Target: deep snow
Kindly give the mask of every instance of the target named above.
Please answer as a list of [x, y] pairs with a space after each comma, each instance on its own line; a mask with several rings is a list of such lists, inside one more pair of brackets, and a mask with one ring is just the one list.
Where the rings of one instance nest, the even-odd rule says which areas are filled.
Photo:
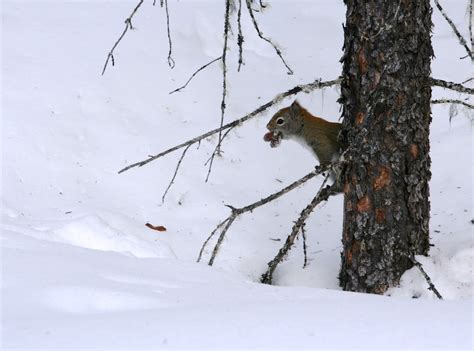
[[[181, 151], [118, 176], [118, 169], [215, 127], [219, 124], [221, 73], [217, 64], [198, 75], [182, 93], [167, 94], [183, 83], [196, 68], [221, 54], [223, 4], [219, 1], [169, 1], [175, 66], [171, 71], [165, 61], [168, 52], [164, 11], [146, 2], [133, 21], [136, 30], [129, 32], [116, 51], [116, 65], [100, 76], [106, 54], [122, 30], [123, 22], [137, 2], [87, 1], [6, 1], [2, 2], [2, 348], [16, 348], [265, 347], [317, 347], [472, 348], [473, 241], [472, 236], [472, 118], [462, 109], [449, 123], [449, 106], [434, 106], [432, 130], [431, 233], [433, 247], [429, 257], [418, 257], [447, 301], [437, 301], [416, 268], [406, 272], [399, 287], [391, 289], [385, 297], [341, 292], [337, 285], [343, 200], [340, 196], [319, 207], [307, 224], [310, 265], [303, 270], [301, 241], [275, 273], [275, 288], [255, 283], [283, 242], [292, 224], [322, 180], [315, 180], [269, 205], [241, 217], [231, 228], [213, 268], [195, 262], [200, 246], [215, 225], [229, 214], [224, 204], [245, 205], [271, 193], [307, 173], [315, 165], [311, 155], [294, 142], [283, 143], [278, 149], [270, 149], [262, 139], [270, 114], [290, 100], [232, 132], [224, 144], [224, 157], [216, 159], [209, 183], [205, 183], [207, 168], [203, 165], [215, 146], [215, 136], [190, 149], [164, 204], [160, 200], [173, 173]], [[237, 49], [233, 40], [229, 61], [229, 92], [226, 121], [237, 119], [286, 89], [318, 78], [331, 79], [339, 76], [344, 8], [342, 1], [299, 1], [299, 7], [288, 1], [271, 1], [271, 7], [258, 17], [263, 32], [278, 42], [296, 75], [288, 76], [272, 48], [257, 38], [247, 17], [244, 22], [244, 67], [237, 73]], [[457, 59], [465, 54], [446, 23], [435, 9], [433, 77], [460, 82], [474, 75], [471, 63]], [[299, 101], [313, 113], [335, 121], [340, 117], [337, 88], [298, 96]], [[466, 1], [446, 1], [445, 7], [467, 38]], [[434, 89], [434, 97], [459, 97], [455, 93]], [[147, 222], [168, 228], [160, 233], [144, 226]], [[203, 260], [209, 259], [211, 245]]]

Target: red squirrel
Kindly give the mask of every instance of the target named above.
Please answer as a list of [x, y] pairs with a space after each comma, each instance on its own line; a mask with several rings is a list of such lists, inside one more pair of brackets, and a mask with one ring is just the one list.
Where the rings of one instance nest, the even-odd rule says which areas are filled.
[[[340, 154], [340, 144], [338, 140], [338, 136], [342, 126], [341, 123], [330, 122], [318, 117], [314, 116], [303, 107], [295, 100], [291, 105], [280, 110], [271, 118], [267, 125], [269, 132], [265, 134], [264, 140], [270, 143], [271, 147], [278, 147], [282, 139], [294, 139], [310, 149], [315, 155], [319, 161], [321, 166], [325, 166], [338, 159]], [[336, 175], [332, 173], [331, 178], [335, 179]]]

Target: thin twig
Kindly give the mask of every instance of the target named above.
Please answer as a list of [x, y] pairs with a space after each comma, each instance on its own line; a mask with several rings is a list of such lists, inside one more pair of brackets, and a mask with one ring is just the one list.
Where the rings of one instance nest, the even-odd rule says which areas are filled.
[[469, 78], [462, 82], [462, 84], [465, 84], [474, 80], [474, 77], [470, 77], [472, 78]]
[[[226, 61], [228, 46], [228, 35], [230, 27], [230, 0], [226, 0], [225, 14], [224, 33], [224, 40], [222, 58], [222, 73], [223, 77], [222, 90], [221, 111], [221, 115], [220, 126], [222, 128], [224, 120], [225, 114], [226, 103], [227, 87], [227, 66]], [[222, 140], [222, 131], [220, 131], [218, 140], [217, 149], [217, 153], [220, 154], [220, 147]]]
[[226, 104], [227, 88], [227, 66], [226, 61], [228, 46], [228, 35], [230, 28], [230, 0], [226, 0], [225, 7], [224, 39], [222, 59], [222, 72], [223, 78], [222, 89], [221, 112], [220, 124], [219, 131], [218, 141], [216, 146], [211, 156], [210, 161], [206, 162], [206, 164], [209, 163], [209, 166], [205, 182], [207, 182], [209, 178], [211, 172], [214, 159], [217, 155], [221, 155], [221, 148], [222, 142], [225, 137], [228, 133], [222, 134], [225, 115]]
[[170, 92], [169, 94], [174, 94], [172, 93], [178, 92], [187, 87], [187, 86], [191, 81], [198, 73], [206, 68], [212, 64], [222, 59], [222, 56], [219, 57], [214, 59], [204, 65], [195, 71], [186, 82], [185, 84], [178, 88]]
[[[474, 56], [473, 52], [469, 48], [466, 41], [462, 35], [460, 33], [457, 28], [441, 6], [438, 0], [434, 0], [436, 6], [441, 13], [442, 15], [449, 24], [457, 37], [461, 46], [463, 46], [467, 52], [468, 56], [473, 60], [474, 60]], [[471, 41], [472, 43], [472, 38]]]
[[108, 65], [109, 61], [111, 61], [113, 67], [115, 64], [114, 51], [125, 35], [130, 28], [130, 30], [134, 29], [133, 25], [132, 24], [132, 19], [138, 10], [141, 6], [143, 4], [144, 0], [140, 0], [129, 16], [125, 19], [124, 24], [125, 22], [125, 27], [122, 33], [112, 47], [108, 54], [102, 71], [103, 76], [105, 72]]
[[[330, 166], [325, 167], [318, 167], [313, 171], [284, 188], [279, 191], [249, 205], [239, 208], [227, 205], [231, 210], [231, 214], [214, 229], [211, 234], [203, 244], [198, 259], [198, 263], [201, 259], [202, 253], [209, 241], [224, 224], [228, 224], [229, 221], [233, 222], [237, 217], [247, 212], [251, 212], [257, 208], [266, 204], [278, 198], [303, 184], [314, 177], [326, 171]], [[230, 225], [224, 228], [221, 232], [218, 240], [213, 250], [209, 265], [212, 265], [218, 252], [224, 238], [230, 226]]]
[[237, 16], [238, 32], [237, 42], [239, 50], [238, 68], [238, 72], [240, 72], [241, 66], [243, 63], [243, 48], [244, 38], [242, 33], [241, 16], [242, 0], [238, 0], [239, 2], [238, 12]]
[[280, 58], [283, 64], [284, 64], [288, 71], [287, 73], [291, 76], [294, 72], [293, 71], [286, 62], [282, 55], [282, 53], [280, 49], [268, 38], [264, 36], [259, 27], [251, 6], [251, 0], [246, 0], [247, 8], [255, 29], [257, 33], [260, 38], [268, 43], [275, 49], [276, 53]]
[[227, 218], [216, 226], [216, 228], [212, 231], [208, 237], [204, 242], [200, 250], [197, 260], [197, 262], [200, 262], [205, 248], [210, 240], [220, 228], [226, 224], [229, 220], [229, 217]]
[[191, 146], [191, 144], [184, 149], [184, 150], [176, 166], [175, 171], [162, 197], [162, 203], [164, 203], [165, 198], [169, 190], [174, 183], [174, 181], [176, 177], [180, 166], [183, 160], [186, 153]]
[[288, 97], [303, 92], [308, 93], [314, 90], [332, 86], [340, 84], [342, 78], [338, 78], [333, 80], [327, 81], [316, 80], [312, 83], [296, 86], [276, 96], [271, 100], [257, 108], [252, 112], [219, 128], [214, 129], [194, 138], [166, 150], [155, 155], [150, 156], [145, 160], [137, 162], [127, 166], [119, 171], [118, 173], [122, 173], [132, 168], [141, 167], [149, 163], [170, 153], [192, 144], [197, 143], [204, 139], [209, 137], [222, 131], [231, 128], [236, 127], [257, 116], [279, 102]]
[[169, 13], [168, 0], [161, 0], [161, 6], [162, 8], [164, 4], [166, 14], [167, 26], [167, 32], [169, 47], [168, 58], [168, 63], [171, 69], [173, 69], [175, 65], [175, 61], [172, 57], [172, 42], [170, 30], [170, 18]]
[[[209, 159], [205, 162], [205, 166], [209, 164], [208, 170], [207, 173], [205, 180], [205, 182], [208, 182], [211, 172], [213, 164], [215, 158], [218, 154], [218, 149], [216, 146], [213, 151]], [[224, 140], [227, 136], [233, 129], [235, 127], [230, 127], [222, 136], [222, 140]]]
[[474, 105], [468, 103], [464, 101], [456, 99], [437, 99], [435, 100], [431, 100], [431, 104], [446, 104], [444, 103], [453, 104], [459, 104], [471, 109], [474, 109]]
[[430, 277], [423, 268], [422, 264], [416, 260], [416, 258], [412, 255], [406, 255], [419, 270], [421, 272], [429, 286], [429, 290], [433, 291], [433, 292], [437, 297], [438, 299], [443, 300], [442, 296], [436, 288], [432, 281]]
[[269, 262], [267, 270], [261, 277], [261, 282], [267, 284], [272, 284], [273, 274], [278, 265], [286, 256], [293, 245], [295, 240], [303, 225], [316, 206], [323, 201], [325, 201], [331, 196], [339, 193], [335, 184], [323, 188], [330, 174], [328, 174], [313, 200], [303, 210], [297, 220], [294, 224], [291, 232], [282, 248], [278, 252], [274, 259]]
[[212, 266], [217, 255], [219, 249], [224, 239], [226, 233], [239, 214], [234, 210], [232, 210], [232, 214], [229, 217], [226, 225], [222, 231], [214, 248], [210, 259], [208, 263], [209, 266]]
[[474, 40], [472, 28], [473, 22], [473, 18], [474, 4], [473, 6], [474, 0], [470, 0], [469, 9], [469, 32], [471, 43], [471, 52], [474, 52]]
[[303, 254], [304, 256], [303, 269], [307, 267], [308, 262], [307, 255], [307, 249], [306, 232], [305, 227], [306, 223], [303, 223], [301, 226], [301, 230], [303, 246]]
[[456, 83], [439, 79], [431, 78], [430, 79], [430, 85], [432, 86], [436, 86], [455, 91], [468, 94], [474, 95], [474, 89], [472, 88], [467, 87], [461, 84]]

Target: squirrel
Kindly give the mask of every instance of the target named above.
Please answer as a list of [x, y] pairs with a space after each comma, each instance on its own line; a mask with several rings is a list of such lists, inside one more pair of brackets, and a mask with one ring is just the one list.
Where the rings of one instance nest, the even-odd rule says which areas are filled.
[[[280, 110], [271, 118], [267, 125], [268, 132], [264, 135], [264, 140], [270, 143], [271, 148], [279, 146], [282, 139], [294, 139], [310, 149], [318, 159], [321, 166], [325, 166], [339, 159], [341, 145], [337, 138], [343, 124], [326, 121], [327, 120], [314, 116], [303, 107], [295, 100], [291, 105]], [[335, 181], [339, 176], [331, 171], [330, 176]]]

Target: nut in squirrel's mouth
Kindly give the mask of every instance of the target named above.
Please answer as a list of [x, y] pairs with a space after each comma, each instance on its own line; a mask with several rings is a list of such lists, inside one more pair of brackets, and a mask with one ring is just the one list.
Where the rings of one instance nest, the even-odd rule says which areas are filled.
[[279, 146], [282, 138], [282, 133], [278, 131], [276, 131], [270, 132], [272, 131], [268, 132], [264, 135], [264, 139], [266, 142], [270, 142], [270, 146], [273, 148]]

